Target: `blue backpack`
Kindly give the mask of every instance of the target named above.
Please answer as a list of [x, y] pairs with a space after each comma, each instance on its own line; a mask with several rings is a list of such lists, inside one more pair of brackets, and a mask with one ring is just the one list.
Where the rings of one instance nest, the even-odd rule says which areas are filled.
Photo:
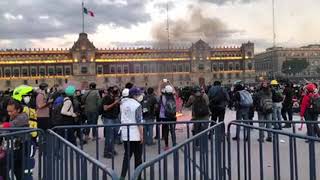
[[248, 91], [244, 90], [240, 91], [239, 90], [240, 98], [240, 104], [239, 102], [240, 107], [251, 107], [253, 104], [253, 99], [251, 95]]

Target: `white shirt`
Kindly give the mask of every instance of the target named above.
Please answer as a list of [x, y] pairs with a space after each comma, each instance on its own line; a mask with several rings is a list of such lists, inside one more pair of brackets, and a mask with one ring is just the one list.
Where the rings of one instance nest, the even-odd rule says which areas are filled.
[[[134, 99], [130, 98], [123, 98], [121, 102], [120, 108], [121, 120], [121, 124], [130, 124], [141, 123], [142, 121], [142, 108], [140, 103]], [[137, 125], [132, 125], [134, 126], [129, 126], [129, 141], [139, 141], [141, 140], [139, 128]], [[122, 138], [123, 141], [128, 141], [128, 126], [123, 126], [119, 129], [121, 130]]]

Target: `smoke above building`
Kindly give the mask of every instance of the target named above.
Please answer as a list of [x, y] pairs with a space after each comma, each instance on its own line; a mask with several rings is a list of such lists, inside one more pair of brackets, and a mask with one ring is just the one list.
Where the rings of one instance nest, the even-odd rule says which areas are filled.
[[[225, 23], [218, 18], [205, 17], [202, 13], [203, 8], [199, 7], [192, 6], [190, 9], [190, 16], [184, 19], [170, 20], [169, 22], [170, 42], [172, 45], [179, 44], [184, 44], [194, 42], [200, 39], [202, 39], [208, 42], [218, 42], [225, 38], [230, 37], [234, 33], [238, 32], [237, 31], [229, 29]], [[154, 24], [153, 28], [151, 33], [153, 38], [156, 42], [156, 46], [166, 47], [168, 42], [167, 22], [161, 22], [163, 23]]]

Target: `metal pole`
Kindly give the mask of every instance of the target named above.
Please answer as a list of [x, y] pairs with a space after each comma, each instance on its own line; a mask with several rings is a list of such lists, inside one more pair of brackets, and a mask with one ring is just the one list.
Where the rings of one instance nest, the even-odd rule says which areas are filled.
[[84, 3], [82, 0], [82, 12], [81, 10], [82, 14], [82, 33], [84, 33]]

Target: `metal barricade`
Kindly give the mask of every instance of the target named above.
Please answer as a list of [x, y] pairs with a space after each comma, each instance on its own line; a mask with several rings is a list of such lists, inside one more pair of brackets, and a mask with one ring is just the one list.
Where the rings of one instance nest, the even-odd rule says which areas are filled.
[[116, 180], [120, 179], [112, 169], [108, 168], [103, 164], [88, 154], [84, 152], [62, 137], [52, 130], [48, 130], [48, 134], [47, 138], [49, 142], [47, 147], [48, 151], [48, 156], [47, 156], [49, 164], [48, 165], [48, 173], [49, 180], [74, 180], [72, 179], [81, 180], [109, 180], [107, 179]]
[[131, 180], [139, 180], [142, 175], [142, 179], [154, 180], [155, 179], [164, 180], [174, 179], [194, 180], [198, 179], [205, 180], [212, 180], [214, 179], [221, 180], [225, 179], [225, 151], [226, 153], [225, 144], [225, 127], [223, 122], [211, 127], [177, 145], [173, 148], [167, 151], [162, 153], [151, 160], [142, 164], [135, 170]]
[[[103, 158], [103, 149], [106, 144], [104, 138], [98, 139], [93, 140], [94, 147], [89, 141], [89, 145], [85, 145], [83, 140], [85, 131], [90, 128], [98, 131], [106, 133], [111, 134], [105, 131], [112, 131], [119, 132], [119, 129], [124, 128], [126, 129], [128, 134], [127, 138], [130, 139], [130, 132], [134, 126], [153, 126], [158, 133], [155, 135], [159, 137], [154, 145], [146, 145], [144, 142], [142, 145], [142, 161], [146, 162], [152, 159], [156, 156], [164, 152], [164, 144], [160, 137], [160, 132], [161, 126], [171, 126], [174, 130], [176, 134], [175, 142], [172, 143], [173, 137], [169, 138], [169, 144], [172, 146], [178, 143], [184, 141], [192, 136], [193, 124], [204, 124], [205, 128], [208, 128], [208, 126], [211, 121], [205, 120], [206, 121], [194, 120], [195, 121], [171, 122], [157, 122], [151, 123], [129, 124], [100, 125], [89, 125], [67, 126], [62, 126], [54, 127], [53, 130], [58, 133], [62, 136], [68, 139], [68, 135], [73, 134], [69, 131], [78, 132], [79, 139], [77, 142], [81, 149], [97, 159], [107, 165], [108, 168], [113, 169], [119, 175], [122, 169], [123, 161], [125, 155], [123, 151], [127, 148], [130, 153], [130, 147], [128, 142], [127, 147], [124, 147], [124, 143], [122, 144], [116, 144], [115, 140], [111, 141], [113, 147], [118, 153], [110, 158]], [[127, 163], [128, 167], [127, 178], [131, 177], [134, 164], [129, 161], [125, 163]], [[146, 139], [146, 134], [144, 134], [144, 139]]]
[[[46, 149], [45, 151], [46, 143], [43, 131], [39, 129], [19, 128], [10, 128], [4, 129], [0, 129], [0, 137], [1, 141], [0, 152], [0, 177], [6, 180], [9, 179], [13, 180], [14, 179], [18, 180], [47, 179], [46, 173], [47, 168], [46, 167], [47, 164], [45, 156], [46, 156]], [[36, 132], [37, 137], [33, 136]]]
[[[320, 123], [310, 121], [302, 122], [296, 121], [290, 122], [286, 121], [287, 124], [292, 124], [292, 129], [282, 130], [268, 128], [262, 127], [263, 124], [268, 123], [275, 124], [280, 122], [278, 121], [233, 121], [228, 125], [227, 138], [227, 148], [228, 152], [227, 157], [227, 165], [226, 167], [229, 180], [235, 179], [239, 180], [243, 179], [248, 180], [254, 179], [267, 180], [271, 179], [276, 180], [285, 179], [295, 180], [304, 179], [316, 180], [320, 175], [318, 170], [317, 172], [317, 165], [319, 166], [320, 162], [319, 153], [320, 155], [319, 146], [320, 138], [311, 136], [307, 136], [303, 133], [297, 132], [295, 125], [303, 123], [309, 126], [317, 125]], [[233, 141], [231, 139], [231, 126], [242, 127], [243, 131], [240, 138]], [[272, 138], [268, 138], [269, 142], [265, 142], [264, 133], [266, 133]], [[257, 139], [253, 139], [254, 136]]]

